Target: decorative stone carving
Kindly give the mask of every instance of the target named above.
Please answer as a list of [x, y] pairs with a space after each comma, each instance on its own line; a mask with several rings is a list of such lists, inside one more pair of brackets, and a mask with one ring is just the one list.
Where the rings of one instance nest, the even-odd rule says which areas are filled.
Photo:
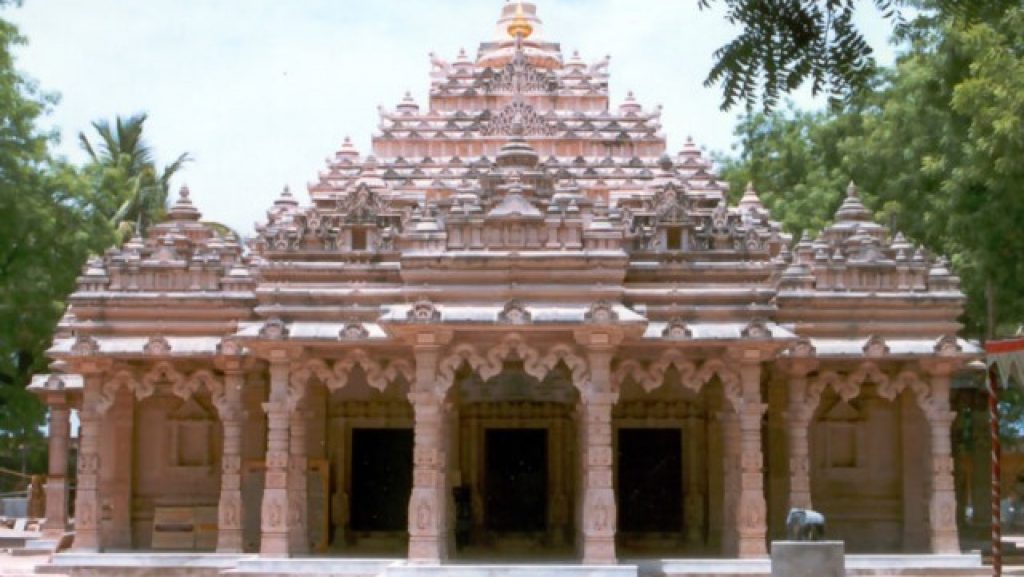
[[420, 323], [433, 323], [441, 321], [441, 311], [432, 303], [428, 300], [422, 299], [415, 302], [407, 313], [407, 320], [411, 322]]
[[259, 336], [262, 338], [272, 340], [283, 340], [288, 338], [289, 332], [287, 325], [280, 318], [274, 318], [265, 322], [259, 331]]
[[683, 340], [692, 338], [693, 334], [691, 329], [682, 320], [677, 318], [669, 321], [662, 332], [662, 337], [671, 340]]
[[801, 338], [789, 348], [790, 356], [797, 358], [810, 358], [816, 356], [816, 349], [808, 338]]
[[171, 351], [171, 347], [167, 339], [161, 336], [154, 336], [149, 339], [143, 350], [145, 354], [153, 356], [168, 356]]
[[535, 111], [532, 106], [522, 102], [511, 102], [495, 115], [482, 129], [482, 133], [486, 135], [514, 135], [518, 129], [520, 135], [535, 136], [545, 136], [554, 134], [554, 129], [548, 125], [546, 119]]
[[593, 304], [584, 317], [586, 323], [600, 324], [615, 323], [618, 319], [618, 315], [611, 304], [606, 301], [600, 301]]
[[232, 357], [241, 355], [244, 350], [242, 343], [236, 339], [232, 338], [224, 338], [217, 345], [217, 354], [220, 356]]
[[65, 386], [64, 380], [57, 375], [52, 375], [46, 380], [45, 388], [49, 391], [60, 391], [64, 390]]
[[342, 340], [361, 340], [369, 338], [369, 332], [362, 323], [348, 323], [339, 333], [339, 338]]
[[889, 354], [890, 350], [884, 339], [877, 335], [872, 335], [867, 341], [862, 349], [865, 355], [870, 358], [878, 358], [883, 357]]
[[187, 381], [184, 375], [179, 372], [171, 363], [165, 361], [156, 364], [142, 377], [139, 388], [136, 392], [136, 396], [141, 399], [153, 394], [158, 384], [166, 383], [171, 385], [171, 392], [183, 399], [187, 399], [191, 397], [194, 391], [189, 391]]
[[771, 338], [772, 334], [766, 323], [763, 319], [754, 319], [747, 324], [741, 331], [741, 335], [743, 338], [756, 339], [764, 339]]
[[512, 300], [505, 304], [498, 316], [499, 323], [508, 324], [529, 324], [532, 320], [531, 314], [521, 302], [516, 300]]
[[76, 356], [86, 357], [98, 355], [100, 349], [99, 345], [95, 338], [88, 335], [78, 335], [75, 342], [71, 348], [71, 353]]
[[365, 184], [360, 184], [355, 190], [344, 196], [339, 198], [337, 208], [344, 216], [345, 221], [349, 223], [375, 223], [378, 215], [386, 209], [386, 200]]
[[940, 338], [933, 349], [936, 354], [941, 357], [952, 357], [961, 354], [963, 350], [958, 341], [955, 335], [947, 335]]

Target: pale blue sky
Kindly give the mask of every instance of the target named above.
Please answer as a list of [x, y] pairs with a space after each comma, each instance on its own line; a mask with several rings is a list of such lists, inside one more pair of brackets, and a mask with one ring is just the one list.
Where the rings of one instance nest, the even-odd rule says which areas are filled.
[[[4, 11], [30, 40], [19, 52], [18, 66], [48, 90], [61, 93], [61, 101], [48, 121], [62, 131], [61, 152], [76, 161], [82, 158], [76, 135], [95, 119], [148, 111], [147, 136], [164, 160], [186, 150], [197, 158], [174, 184], [187, 183], [204, 217], [224, 222], [247, 236], [286, 183], [305, 201], [305, 188], [348, 134], [365, 155], [377, 123], [377, 105], [394, 106], [407, 89], [423, 105], [429, 84], [429, 51], [451, 60], [462, 46], [473, 56], [480, 41], [490, 39], [503, 0], [379, 0], [375, 2], [345, 0], [26, 0], [23, 7]], [[565, 55], [577, 48], [588, 63], [609, 53], [613, 106], [631, 89], [645, 106], [664, 105], [663, 122], [671, 151], [678, 150], [687, 134], [709, 150], [728, 150], [736, 115], [719, 112], [719, 91], [702, 87], [714, 50], [733, 35], [720, 13], [698, 11], [695, 0], [538, 0], [547, 39], [561, 42]], [[886, 42], [888, 27], [866, 4], [862, 22], [883, 63], [892, 59]], [[796, 98], [804, 107], [817, 105], [805, 93]]]

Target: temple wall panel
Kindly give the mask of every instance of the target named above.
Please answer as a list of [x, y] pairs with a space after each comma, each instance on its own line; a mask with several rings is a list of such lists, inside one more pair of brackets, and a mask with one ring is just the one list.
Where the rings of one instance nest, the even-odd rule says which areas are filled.
[[[810, 431], [811, 482], [812, 498], [815, 508], [823, 512], [827, 518], [829, 535], [847, 542], [849, 551], [858, 552], [894, 552], [900, 550], [904, 537], [904, 452], [915, 447], [901, 441], [907, 433], [901, 420], [901, 403], [889, 402], [872, 395], [861, 396], [848, 402], [843, 401], [832, 393], [823, 397]], [[919, 489], [921, 498], [927, 499], [926, 491]]]
[[186, 400], [167, 394], [159, 393], [136, 403], [133, 466], [134, 485], [132, 530], [136, 547], [146, 548], [151, 546], [155, 509], [165, 507], [217, 507], [220, 495], [220, 481], [222, 438], [221, 424], [208, 396], [196, 396]]

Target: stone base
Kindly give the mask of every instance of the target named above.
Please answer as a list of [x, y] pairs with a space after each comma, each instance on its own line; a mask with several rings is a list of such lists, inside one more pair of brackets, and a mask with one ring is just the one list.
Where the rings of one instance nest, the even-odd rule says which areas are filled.
[[827, 541], [809, 542], [787, 541], [773, 541], [771, 551], [771, 577], [845, 577], [845, 546], [843, 541]]
[[382, 573], [382, 577], [540, 577], [638, 577], [638, 568], [634, 565], [524, 565], [501, 565], [497, 564], [463, 565], [409, 565], [402, 563], [397, 563], [390, 566]]

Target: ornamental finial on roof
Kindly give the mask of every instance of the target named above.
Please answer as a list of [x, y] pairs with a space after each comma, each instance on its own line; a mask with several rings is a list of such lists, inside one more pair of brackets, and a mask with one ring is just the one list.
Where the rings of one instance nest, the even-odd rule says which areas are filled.
[[190, 191], [186, 184], [179, 189], [179, 197], [168, 213], [171, 220], [179, 221], [186, 220], [197, 220], [201, 217], [199, 211], [194, 207], [190, 199]]
[[763, 210], [763, 206], [760, 200], [759, 196], [754, 187], [752, 182], [748, 182], [743, 196], [738, 205], [740, 209], [759, 210]]
[[527, 18], [525, 14], [522, 2], [516, 2], [516, 9], [514, 19], [508, 24], [507, 29], [508, 34], [513, 38], [520, 37], [523, 39], [528, 38], [533, 32], [533, 26]]
[[850, 221], [871, 221], [871, 212], [864, 206], [859, 197], [859, 193], [855, 183], [851, 180], [846, 191], [846, 198], [835, 214], [835, 219], [837, 222]]

